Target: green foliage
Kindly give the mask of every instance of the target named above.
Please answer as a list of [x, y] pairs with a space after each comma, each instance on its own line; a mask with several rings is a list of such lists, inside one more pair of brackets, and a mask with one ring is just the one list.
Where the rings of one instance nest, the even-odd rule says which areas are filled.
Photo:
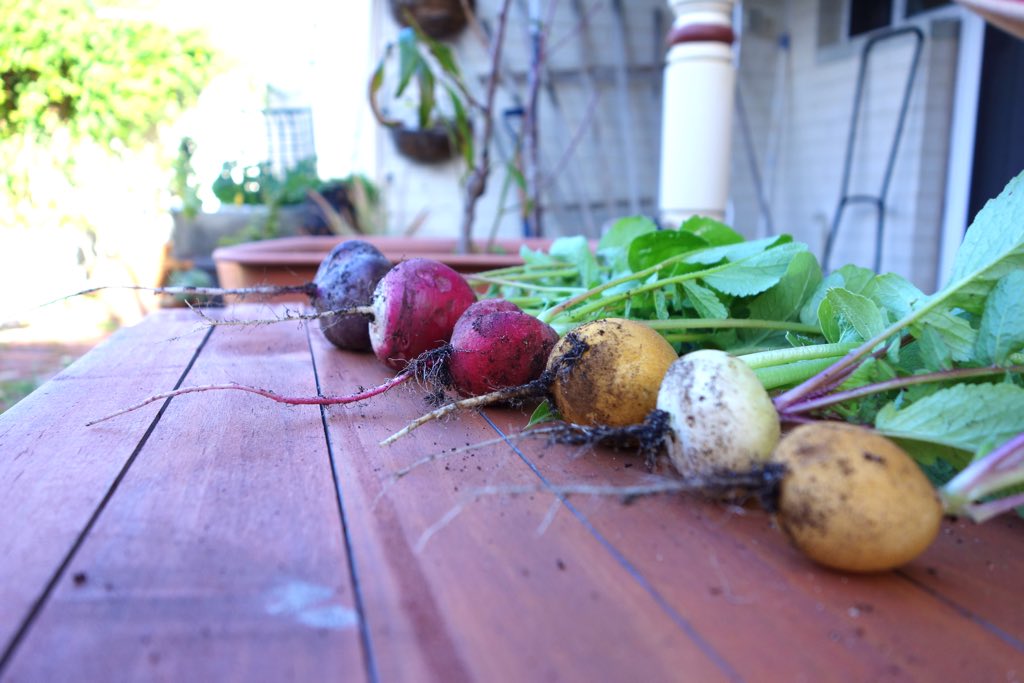
[[40, 383], [34, 379], [17, 379], [15, 380], [0, 381], [0, 413], [2, 413], [37, 389]]
[[[44, 2], [8, 0], [0, 3], [0, 139], [0, 200], [5, 224], [37, 225], [47, 223], [81, 228], [94, 235], [104, 229], [90, 215], [69, 212], [72, 190], [95, 181], [97, 168], [113, 169], [115, 160], [132, 163], [154, 152], [159, 130], [194, 103], [219, 66], [219, 60], [204, 36], [197, 32], [175, 32], [140, 19], [116, 18], [87, 0], [56, 0]], [[178, 181], [187, 183], [189, 168], [187, 164], [175, 169]], [[185, 183], [179, 193], [190, 206]]]
[[269, 163], [265, 162], [248, 166], [242, 170], [240, 179], [236, 179], [236, 162], [224, 162], [220, 175], [212, 184], [213, 194], [224, 204], [281, 206], [298, 204], [306, 200], [310, 191], [319, 191], [324, 185], [317, 172], [316, 159], [308, 159], [299, 162], [280, 177], [273, 173]]
[[100, 143], [112, 151], [135, 148], [150, 139], [157, 126], [172, 119], [193, 102], [214, 72], [215, 52], [198, 32], [176, 32], [151, 23], [105, 18], [98, 14], [94, 4], [85, 0], [9, 0], [0, 5], [0, 79], [0, 139], [21, 136], [44, 141], [63, 128], [75, 139], [86, 139]]
[[[213, 287], [217, 284], [212, 276], [204, 270], [199, 269], [173, 270], [167, 278], [167, 285], [173, 287], [194, 287], [198, 288]], [[208, 295], [191, 293], [183, 293], [170, 296], [177, 305], [206, 306], [214, 302], [214, 297]]]
[[182, 204], [182, 213], [189, 218], [193, 218], [201, 211], [202, 204], [198, 190], [195, 172], [191, 162], [195, 149], [195, 142], [190, 138], [183, 138], [179, 146], [179, 152], [173, 164], [174, 176], [172, 186], [172, 190], [176, 196], [180, 197]]

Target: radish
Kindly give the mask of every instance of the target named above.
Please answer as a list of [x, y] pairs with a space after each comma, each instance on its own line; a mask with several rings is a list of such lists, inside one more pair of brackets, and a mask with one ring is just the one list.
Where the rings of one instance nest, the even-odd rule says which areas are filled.
[[[456, 320], [477, 297], [472, 289], [458, 273], [440, 262], [419, 258], [404, 261], [392, 268], [388, 259], [371, 244], [358, 240], [348, 240], [335, 246], [321, 264], [313, 281], [299, 285], [254, 287], [235, 289], [192, 287], [173, 287], [153, 288], [134, 286], [125, 288], [168, 294], [271, 296], [293, 293], [306, 294], [316, 311], [313, 315], [288, 315], [285, 320], [318, 319], [326, 338], [339, 349], [363, 351], [372, 348], [379, 359], [393, 369], [400, 369], [426, 350], [444, 345], [449, 339]], [[244, 324], [264, 321], [211, 321], [212, 324]], [[105, 288], [101, 287], [79, 292], [73, 296], [95, 292]]]
[[[371, 348], [368, 329], [370, 312], [369, 307], [376, 285], [391, 268], [391, 261], [373, 245], [362, 240], [347, 240], [336, 245], [321, 263], [312, 282], [295, 285], [224, 288], [187, 286], [165, 287], [127, 286], [89, 288], [63, 298], [84, 295], [111, 288], [149, 291], [159, 294], [216, 297], [227, 295], [273, 297], [288, 294], [305, 294], [317, 312], [314, 316], [288, 315], [285, 320], [312, 318], [318, 318], [325, 337], [334, 345], [344, 350], [365, 351]], [[254, 323], [263, 321], [210, 321], [213, 325]], [[347, 311], [343, 315], [333, 311]]]
[[888, 570], [909, 562], [929, 547], [939, 533], [943, 507], [935, 490], [913, 459], [897, 445], [877, 432], [861, 426], [836, 422], [818, 422], [799, 426], [782, 439], [772, 458], [787, 468], [779, 490], [778, 511], [780, 526], [796, 547], [818, 563], [845, 571], [867, 572]]
[[751, 368], [741, 360], [719, 350], [705, 349], [689, 353], [674, 362], [665, 375], [658, 392], [657, 407], [668, 414], [670, 430], [666, 440], [667, 451], [676, 469], [684, 475], [719, 470], [738, 470], [750, 467], [768, 460], [780, 437], [780, 420], [769, 395]]
[[[616, 426], [608, 424], [565, 424], [524, 432], [522, 436], [543, 435], [551, 442], [582, 445], [598, 443], [637, 444], [652, 468], [657, 447], [665, 448], [682, 478], [645, 486], [599, 489], [583, 487], [579, 491], [632, 497], [677, 492], [697, 493], [718, 498], [755, 497], [772, 513], [795, 547], [815, 562], [839, 570], [855, 572], [884, 571], [909, 562], [926, 549], [938, 533], [943, 510], [936, 492], [914, 461], [894, 443], [870, 429], [841, 423], [818, 422], [800, 426], [780, 441], [780, 419], [772, 400], [748, 365], [723, 351], [698, 350], [671, 362], [657, 392], [657, 406], [639, 423]], [[556, 377], [577, 378], [578, 384], [557, 403], [562, 415], [592, 416], [599, 396], [586, 387], [599, 376], [591, 362], [601, 356], [605, 336], [615, 338], [609, 348], [630, 358], [638, 342], [620, 334], [624, 321], [609, 321], [570, 332], [553, 350], [545, 376], [530, 385], [452, 404], [416, 421], [384, 443], [388, 443], [421, 424], [457, 408], [475, 407], [509, 395], [536, 395], [539, 388], [558, 386]], [[556, 489], [566, 495], [576, 490], [570, 486]]]
[[[377, 387], [346, 396], [308, 397], [281, 396], [265, 389], [235, 384], [206, 385], [182, 388], [150, 397], [139, 403], [88, 423], [92, 425], [137, 409], [152, 402], [184, 394], [215, 390], [238, 390], [260, 395], [280, 403], [295, 405], [340, 405], [358, 402], [378, 395], [413, 378], [432, 384], [440, 393], [450, 387], [466, 397], [503, 387], [530, 382], [543, 373], [545, 363], [558, 338], [554, 330], [509, 302], [498, 300], [486, 300], [469, 305], [455, 325], [451, 343], [428, 349], [412, 360], [402, 364], [398, 375]], [[385, 287], [391, 286], [390, 280], [405, 277], [400, 266], [392, 270], [381, 282]], [[415, 317], [404, 321], [408, 325], [415, 325]], [[375, 303], [384, 298], [375, 296]], [[415, 273], [420, 266], [411, 268]]]
[[353, 311], [370, 315], [369, 334], [373, 350], [378, 359], [390, 368], [399, 370], [426, 351], [443, 346], [450, 340], [456, 321], [476, 299], [475, 293], [462, 277], [448, 266], [430, 259], [414, 258], [397, 265], [377, 284], [370, 307]]
[[603, 319], [584, 324], [566, 334], [551, 350], [543, 373], [532, 381], [448, 404], [420, 417], [382, 442], [389, 444], [425, 423], [461, 409], [475, 408], [518, 399], [549, 397], [561, 415], [570, 422], [590, 426], [623, 427], [643, 422], [646, 415], [655, 408], [658, 387], [662, 377], [677, 356], [671, 345], [652, 329], [640, 322], [624, 319]]
[[319, 323], [324, 336], [335, 346], [341, 349], [362, 351], [371, 349], [368, 319], [364, 314], [337, 315], [330, 312], [370, 305], [377, 283], [393, 268], [390, 260], [371, 244], [358, 240], [347, 240], [335, 246], [321, 263], [313, 280], [313, 288], [310, 294], [310, 302], [320, 316]]
[[[658, 387], [668, 369], [678, 356], [675, 350], [662, 336], [643, 323], [626, 319], [608, 318], [581, 325], [563, 339], [554, 350], [547, 368], [563, 367], [554, 374], [550, 391], [554, 404], [563, 418], [572, 423], [586, 425], [604, 425], [616, 427], [640, 423], [656, 404]], [[565, 363], [565, 356], [581, 343], [587, 348], [570, 364]]]
[[462, 396], [476, 396], [504, 388], [520, 385], [537, 378], [544, 370], [548, 357], [558, 338], [554, 328], [527, 314], [514, 304], [503, 300], [483, 300], [470, 306], [456, 324], [452, 333], [448, 369], [453, 387]]

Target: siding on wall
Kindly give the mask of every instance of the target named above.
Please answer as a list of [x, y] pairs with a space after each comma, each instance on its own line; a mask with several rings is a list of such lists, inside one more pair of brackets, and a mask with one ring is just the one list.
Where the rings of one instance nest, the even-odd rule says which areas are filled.
[[[547, 172], [543, 195], [546, 235], [581, 234], [596, 236], [611, 219], [637, 211], [654, 215], [657, 201], [663, 35], [672, 21], [664, 0], [625, 2], [628, 97], [624, 103], [615, 90], [619, 27], [611, 1], [558, 2], [552, 25], [549, 83], [540, 100], [542, 163]], [[750, 163], [751, 150], [755, 156], [776, 232], [791, 233], [821, 255], [838, 200], [860, 54], [857, 44], [837, 51], [818, 48], [818, 0], [745, 0], [738, 84], [745, 108], [749, 139], [735, 120], [729, 220], [749, 238], [766, 234]], [[958, 49], [957, 14], [947, 12], [921, 23], [926, 39], [888, 195], [882, 269], [898, 272], [928, 291], [934, 288], [943, 215], [944, 192]], [[426, 211], [420, 234], [452, 236], [457, 231], [462, 215], [461, 163], [419, 168], [398, 157], [386, 136], [378, 131], [378, 173], [388, 191], [391, 229], [400, 230]], [[860, 127], [851, 170], [851, 193], [878, 193], [884, 172], [910, 54], [908, 41], [880, 45], [874, 52], [865, 87]], [[485, 237], [494, 225], [502, 237], [522, 234], [515, 186], [499, 208], [499, 194], [508, 177], [504, 165], [514, 144], [513, 132], [499, 120], [492, 149], [493, 168], [487, 192], [478, 205], [475, 236]], [[506, 78], [499, 95], [498, 111], [525, 102], [530, 46], [525, 0], [514, 0], [503, 68]], [[873, 262], [875, 210], [854, 204], [845, 212], [833, 256], [833, 266], [849, 263], [868, 266]], [[481, 92], [490, 62], [477, 38], [467, 31], [453, 43], [469, 82]], [[379, 0], [375, 17], [376, 44], [383, 46], [397, 30]], [[477, 6], [484, 24], [493, 27], [498, 0], [478, 0]], [[577, 6], [586, 9], [588, 31], [582, 30]], [[783, 32], [790, 36], [788, 51], [778, 41]], [[628, 136], [622, 123], [631, 122]]]
[[[769, 198], [776, 230], [793, 234], [821, 255], [839, 197], [860, 54], [859, 47], [839, 53], [818, 50], [817, 0], [794, 0], [784, 3], [767, 0], [745, 2], [746, 13], [754, 11], [771, 19], [780, 31], [788, 27], [792, 40], [788, 54], [778, 47], [777, 32], [746, 31], [742, 39], [739, 83], [753, 133], [753, 145], [763, 163], [770, 140], [769, 120], [778, 60], [786, 64], [785, 115], [779, 134], [779, 151]], [[882, 269], [900, 273], [930, 292], [936, 276], [958, 43], [955, 20], [924, 22], [925, 42], [888, 194]], [[851, 166], [850, 193], [877, 194], [881, 186], [910, 57], [909, 40], [880, 44], [873, 51], [864, 90], [860, 123]], [[846, 263], [870, 266], [873, 262], [875, 210], [864, 206], [849, 206], [844, 214], [832, 259], [834, 267]], [[758, 207], [745, 146], [734, 145], [732, 211], [737, 228], [749, 236], [757, 233]]]

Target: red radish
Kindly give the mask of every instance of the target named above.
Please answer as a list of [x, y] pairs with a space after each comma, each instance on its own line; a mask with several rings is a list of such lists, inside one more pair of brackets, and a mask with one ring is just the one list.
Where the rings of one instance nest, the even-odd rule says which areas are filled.
[[374, 292], [369, 333], [374, 353], [388, 367], [399, 370], [426, 351], [443, 346], [451, 337], [456, 321], [476, 299], [475, 293], [462, 277], [448, 266], [429, 259], [415, 258], [398, 264], [381, 279]]
[[559, 337], [554, 329], [510, 303], [502, 300], [484, 300], [470, 306], [456, 324], [452, 334], [449, 371], [454, 388], [463, 396], [475, 396], [488, 393], [498, 389], [521, 385], [535, 379], [543, 372], [549, 355]]
[[150, 397], [140, 403], [88, 423], [92, 425], [134, 410], [155, 401], [183, 394], [215, 390], [238, 390], [260, 395], [280, 403], [296, 405], [340, 405], [358, 402], [378, 395], [413, 378], [433, 383], [441, 390], [451, 387], [464, 396], [473, 396], [504, 388], [517, 387], [538, 381], [543, 373], [551, 351], [558, 340], [558, 335], [550, 326], [527, 314], [513, 304], [502, 300], [485, 300], [468, 306], [457, 322], [452, 337], [452, 343], [428, 350], [404, 365], [397, 376], [377, 387], [346, 396], [310, 397], [296, 397], [282, 396], [265, 389], [235, 384], [206, 385], [183, 388]]

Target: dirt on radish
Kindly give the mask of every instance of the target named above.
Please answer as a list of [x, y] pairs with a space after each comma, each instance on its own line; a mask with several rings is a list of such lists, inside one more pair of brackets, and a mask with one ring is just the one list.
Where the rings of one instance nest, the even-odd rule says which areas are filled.
[[[587, 323], [576, 328], [554, 347], [548, 365], [548, 370], [555, 370], [550, 390], [553, 401], [560, 414], [567, 422], [583, 425], [601, 425], [619, 427], [641, 423], [649, 412], [656, 407], [658, 388], [667, 370], [677, 357], [675, 350], [663, 337], [649, 327], [636, 321], [610, 318]], [[562, 356], [579, 342], [587, 347], [572, 364], [556, 370]]]
[[325, 337], [337, 348], [358, 351], [367, 351], [371, 349], [368, 318], [361, 314], [335, 315], [330, 313], [370, 305], [377, 283], [393, 268], [390, 260], [372, 244], [358, 240], [347, 240], [334, 247], [319, 267], [313, 281], [315, 288], [310, 297], [310, 301], [317, 313], [322, 315], [318, 322]]
[[780, 488], [778, 517], [780, 526], [798, 548], [816, 562], [836, 569], [860, 572], [882, 571], [906, 564], [926, 549], [937, 536], [943, 513], [938, 495], [917, 464], [893, 442], [872, 430], [852, 424], [833, 422], [820, 422], [799, 426], [783, 438], [772, 458], [788, 469]]

